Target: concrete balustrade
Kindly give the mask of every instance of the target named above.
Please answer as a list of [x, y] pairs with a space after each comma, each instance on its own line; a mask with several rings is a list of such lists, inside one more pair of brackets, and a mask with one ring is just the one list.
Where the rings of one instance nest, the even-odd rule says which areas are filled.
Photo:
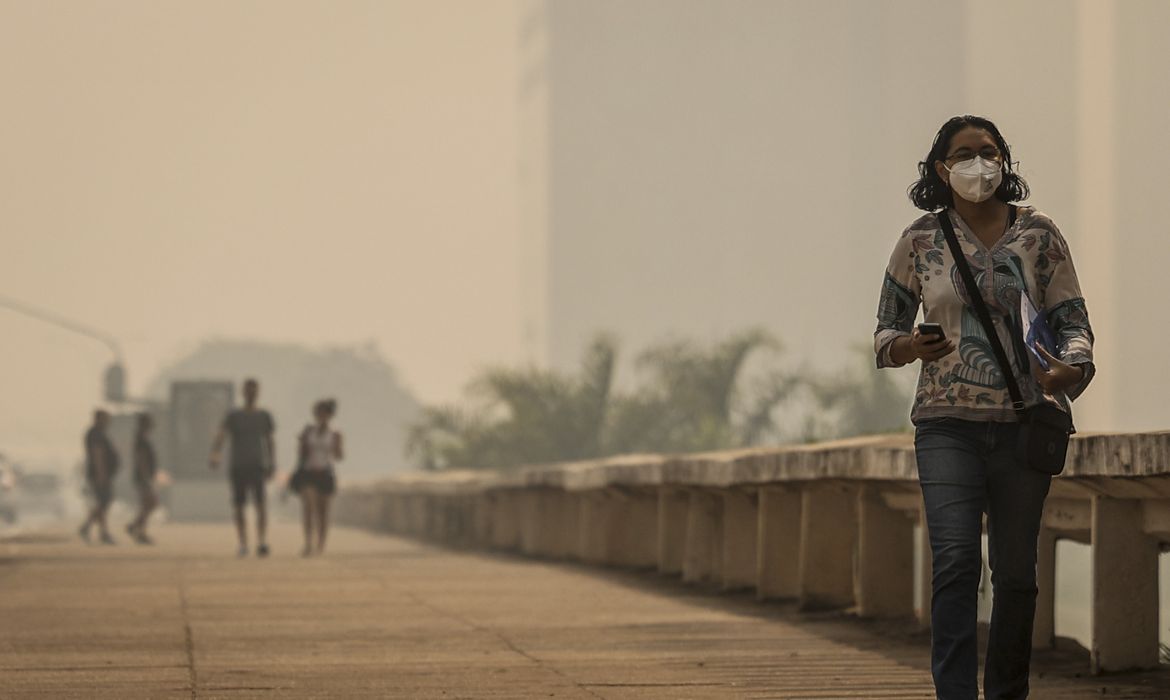
[[607, 506], [603, 492], [596, 490], [577, 493], [578, 511], [578, 529], [575, 537], [577, 558], [586, 563], [606, 564], [606, 525], [605, 510]]
[[743, 490], [732, 489], [722, 492], [722, 530], [720, 583], [724, 590], [750, 589], [755, 587], [758, 574], [756, 567], [758, 553], [757, 549], [758, 527], [758, 489]]
[[919, 572], [919, 578], [917, 588], [919, 595], [919, 603], [916, 612], [919, 625], [924, 628], [929, 628], [931, 622], [932, 588], [932, 578], [933, 574], [931, 549], [926, 524], [926, 518], [924, 506], [919, 506], [917, 516], [915, 536], [917, 540], [917, 547], [916, 566]]
[[1158, 541], [1143, 532], [1143, 503], [1139, 500], [1098, 496], [1093, 497], [1091, 526], [1093, 594], [1092, 599], [1092, 636], [1091, 658], [1094, 672], [1132, 667], [1145, 668], [1158, 665]]
[[694, 489], [689, 492], [689, 502], [685, 533], [685, 540], [682, 577], [685, 582], [705, 583], [718, 580], [722, 576], [723, 514], [723, 502], [719, 494], [709, 489]]
[[829, 481], [812, 483], [802, 489], [802, 502], [798, 574], [799, 599], [801, 608], [810, 610], [850, 607], [854, 602], [853, 572], [858, 538], [856, 499], [857, 491], [854, 485]]
[[763, 486], [758, 491], [758, 502], [756, 584], [757, 597], [761, 600], [795, 598], [799, 595], [799, 569], [801, 538], [802, 497], [799, 489], [791, 487]]
[[882, 495], [882, 487], [871, 484], [863, 484], [858, 491], [857, 507], [857, 566], [853, 582], [858, 614], [870, 617], [896, 617], [914, 615], [913, 587], [914, 551], [914, 520], [912, 514], [891, 507]]
[[658, 529], [657, 568], [659, 573], [681, 575], [686, 551], [686, 526], [690, 502], [688, 493], [682, 489], [663, 487], [658, 490]]
[[654, 491], [635, 489], [608, 489], [607, 494], [609, 499], [608, 556], [606, 562], [623, 567], [652, 569], [657, 567], [658, 536], [657, 495]]
[[[473, 546], [511, 551], [529, 556], [656, 571], [716, 590], [754, 590], [759, 599], [792, 599], [805, 609], [849, 609], [863, 617], [917, 617], [929, 625], [930, 595], [929, 546], [922, 530], [922, 507], [909, 435], [860, 438], [824, 444], [682, 456], [642, 455], [500, 472], [458, 471], [406, 474], [385, 482], [346, 489], [340, 494], [337, 511], [340, 522], [423, 538], [451, 546]], [[1055, 634], [1056, 543], [1064, 538], [1092, 545], [1092, 671], [1155, 667], [1158, 662], [1158, 551], [1170, 538], [1170, 432], [1151, 433], [1077, 436], [1072, 443], [1066, 473], [1054, 480], [1044, 516], [1038, 555], [1038, 596], [1033, 645], [1051, 647]]]

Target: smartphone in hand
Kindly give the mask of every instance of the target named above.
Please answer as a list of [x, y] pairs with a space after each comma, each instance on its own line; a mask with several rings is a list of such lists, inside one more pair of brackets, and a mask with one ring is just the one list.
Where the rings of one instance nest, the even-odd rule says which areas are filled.
[[937, 323], [919, 323], [918, 326], [919, 333], [923, 336], [938, 336], [930, 342], [936, 342], [945, 340], [945, 334], [942, 325]]

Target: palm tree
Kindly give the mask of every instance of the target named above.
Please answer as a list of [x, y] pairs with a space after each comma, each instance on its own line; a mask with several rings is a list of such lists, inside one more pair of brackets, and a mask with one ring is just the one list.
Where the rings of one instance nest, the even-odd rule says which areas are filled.
[[773, 408], [790, 395], [798, 380], [774, 371], [744, 391], [744, 367], [754, 351], [779, 347], [777, 342], [763, 330], [749, 330], [707, 348], [686, 340], [664, 343], [643, 353], [636, 364], [650, 377], [645, 385], [630, 393], [614, 393], [614, 379], [618, 355], [616, 342], [609, 336], [599, 336], [587, 349], [580, 369], [575, 375], [534, 368], [487, 370], [468, 386], [471, 408], [437, 407], [427, 409], [410, 431], [408, 452], [423, 468], [492, 468], [577, 460], [630, 452], [689, 452], [753, 444], [774, 434]]
[[602, 334], [588, 348], [580, 371], [576, 376], [535, 368], [497, 368], [486, 371], [469, 385], [469, 393], [475, 408], [463, 411], [449, 407], [428, 409], [421, 420], [411, 427], [408, 453], [426, 468], [464, 467], [489, 468], [590, 458], [600, 456], [617, 356], [616, 341]]
[[908, 414], [911, 401], [911, 392], [906, 385], [908, 375], [879, 370], [874, 366], [872, 350], [867, 343], [853, 348], [853, 354], [856, 359], [845, 372], [810, 382], [808, 386], [819, 405], [815, 412], [823, 420], [810, 423], [806, 440], [826, 439], [909, 430]]
[[640, 394], [628, 398], [615, 407], [610, 447], [617, 451], [661, 451], [678, 452], [717, 449], [740, 445], [764, 433], [763, 425], [770, 422], [770, 411], [788, 392], [792, 384], [775, 374], [769, 381], [773, 391], [756, 394], [754, 405], [746, 412], [750, 419], [748, 426], [737, 425], [738, 406], [744, 393], [739, 387], [746, 362], [753, 351], [779, 348], [779, 343], [762, 329], [749, 329], [707, 349], [691, 341], [681, 340], [661, 344], [646, 351], [638, 359], [639, 368], [650, 372], [650, 385]]
[[458, 408], [451, 406], [425, 407], [419, 419], [408, 427], [404, 453], [426, 471], [460, 466], [468, 463], [470, 457], [467, 453], [469, 443], [475, 442], [473, 436], [479, 432], [474, 419]]

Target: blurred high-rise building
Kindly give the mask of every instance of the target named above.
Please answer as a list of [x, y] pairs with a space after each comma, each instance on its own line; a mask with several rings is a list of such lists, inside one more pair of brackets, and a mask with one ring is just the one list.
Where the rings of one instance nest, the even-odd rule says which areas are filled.
[[1170, 23], [1170, 3], [1043, 0], [1036, 3], [904, 1], [529, 0], [520, 15], [520, 163], [526, 343], [531, 359], [558, 367], [574, 364], [593, 333], [613, 330], [630, 350], [674, 333], [711, 339], [748, 326], [766, 326], [779, 336], [793, 356], [827, 368], [851, 361], [850, 348], [869, 342], [882, 270], [897, 235], [918, 213], [904, 195], [939, 125], [954, 114], [975, 113], [993, 118], [1009, 138], [1034, 191], [1031, 203], [1053, 216], [1072, 243], [1099, 337], [1099, 382], [1079, 413], [1083, 427], [1104, 429], [1164, 427], [1148, 388], [1148, 374], [1170, 336], [1156, 320], [1170, 284], [1161, 267], [1168, 256], [1155, 196], [1170, 152], [1170, 133], [1158, 129], [1170, 114], [1164, 94], [1170, 51], [1157, 37]]

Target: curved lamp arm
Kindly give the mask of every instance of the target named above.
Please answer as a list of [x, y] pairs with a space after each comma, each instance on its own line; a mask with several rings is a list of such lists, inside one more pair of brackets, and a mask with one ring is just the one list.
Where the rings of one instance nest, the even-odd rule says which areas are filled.
[[107, 346], [113, 354], [117, 363], [121, 364], [123, 358], [120, 346], [114, 338], [110, 335], [48, 311], [40, 309], [15, 299], [0, 294], [0, 307], [4, 307], [32, 318], [87, 337], [100, 342]]
[[30, 305], [0, 294], [0, 306], [34, 319], [103, 343], [114, 354], [114, 364], [107, 369], [105, 377], [105, 389], [107, 401], [122, 402], [128, 400], [125, 394], [125, 373], [121, 348], [115, 339], [110, 335], [56, 314]]

